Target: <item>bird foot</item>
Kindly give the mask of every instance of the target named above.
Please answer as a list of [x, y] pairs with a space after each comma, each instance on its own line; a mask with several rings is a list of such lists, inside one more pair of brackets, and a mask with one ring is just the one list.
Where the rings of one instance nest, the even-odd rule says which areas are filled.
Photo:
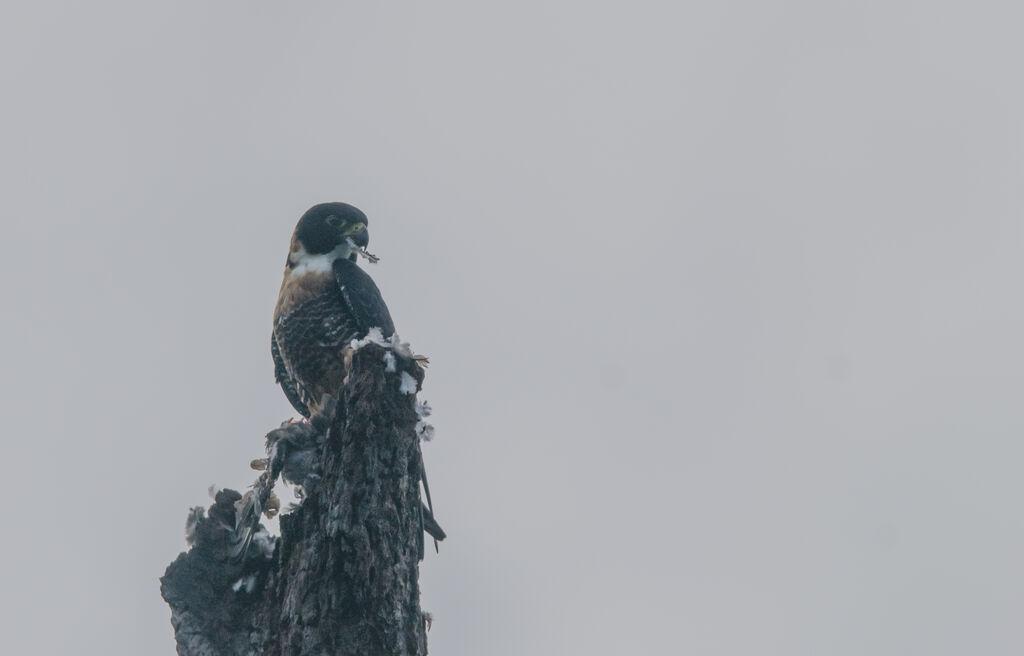
[[380, 258], [377, 256], [367, 251], [366, 248], [356, 245], [354, 241], [350, 238], [347, 241], [351, 249], [366, 259], [372, 264], [376, 264]]

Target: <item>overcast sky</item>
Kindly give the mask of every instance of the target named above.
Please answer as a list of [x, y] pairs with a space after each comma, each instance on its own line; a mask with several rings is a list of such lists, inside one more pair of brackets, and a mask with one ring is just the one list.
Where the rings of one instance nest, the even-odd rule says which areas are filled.
[[0, 646], [9, 654], [172, 655], [174, 638], [156, 580], [181, 549], [188, 506], [208, 503], [208, 485], [245, 487], [265, 432], [293, 414], [273, 379], [268, 339], [290, 233], [302, 212], [316, 202], [344, 199], [368, 213], [376, 279], [403, 338], [432, 359], [423, 394], [435, 408], [436, 440], [424, 446], [435, 506], [450, 537], [422, 566], [423, 606], [434, 614], [430, 651], [441, 656], [602, 654], [801, 655], [1016, 655], [1024, 652], [1023, 306], [1024, 151], [1021, 20], [1018, 3], [737, 1], [247, 2], [8, 2], [0, 12], [2, 243], [5, 248], [0, 382], [5, 528], [0, 554]]

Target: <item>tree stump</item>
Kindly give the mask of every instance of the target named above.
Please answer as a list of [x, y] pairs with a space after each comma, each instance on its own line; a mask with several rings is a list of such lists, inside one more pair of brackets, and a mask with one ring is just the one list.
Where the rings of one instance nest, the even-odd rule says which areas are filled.
[[422, 385], [423, 373], [417, 363], [371, 343], [354, 352], [349, 380], [339, 392], [336, 410], [322, 439], [319, 478], [296, 510], [280, 516], [281, 538], [258, 532], [242, 557], [232, 557], [232, 541], [237, 541], [236, 510], [241, 494], [231, 490], [221, 490], [209, 510], [193, 509], [187, 529], [193, 547], [171, 563], [161, 581], [161, 593], [170, 606], [180, 656], [221, 656], [279, 654], [291, 656], [426, 655], [426, 618], [419, 605], [418, 566], [424, 550], [420, 487], [422, 467], [415, 393]]

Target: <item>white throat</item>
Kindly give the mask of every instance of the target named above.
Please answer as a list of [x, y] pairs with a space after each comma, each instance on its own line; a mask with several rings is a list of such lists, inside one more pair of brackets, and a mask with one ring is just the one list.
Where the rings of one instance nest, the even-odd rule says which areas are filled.
[[347, 243], [341, 243], [330, 252], [322, 254], [310, 254], [301, 246], [290, 254], [289, 262], [293, 265], [288, 275], [293, 276], [304, 275], [310, 273], [327, 273], [332, 271], [333, 264], [336, 260], [347, 258], [353, 253], [351, 246]]

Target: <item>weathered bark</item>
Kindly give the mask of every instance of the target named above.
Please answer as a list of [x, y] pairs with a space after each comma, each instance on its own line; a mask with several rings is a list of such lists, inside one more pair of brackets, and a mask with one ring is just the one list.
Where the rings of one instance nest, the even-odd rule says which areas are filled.
[[400, 390], [402, 370], [421, 383], [422, 371], [412, 360], [397, 358], [398, 372], [385, 372], [385, 349], [370, 344], [354, 354], [349, 381], [339, 393], [338, 407], [322, 446], [321, 477], [297, 510], [281, 516], [281, 538], [274, 540], [259, 535], [239, 563], [230, 557], [238, 492], [222, 490], [204, 518], [194, 515], [194, 547], [178, 556], [161, 579], [163, 596], [170, 606], [180, 656], [227, 656], [255, 654], [310, 655], [426, 655], [425, 615], [419, 606], [418, 564], [424, 551], [420, 493], [421, 454], [416, 429], [415, 394]]

